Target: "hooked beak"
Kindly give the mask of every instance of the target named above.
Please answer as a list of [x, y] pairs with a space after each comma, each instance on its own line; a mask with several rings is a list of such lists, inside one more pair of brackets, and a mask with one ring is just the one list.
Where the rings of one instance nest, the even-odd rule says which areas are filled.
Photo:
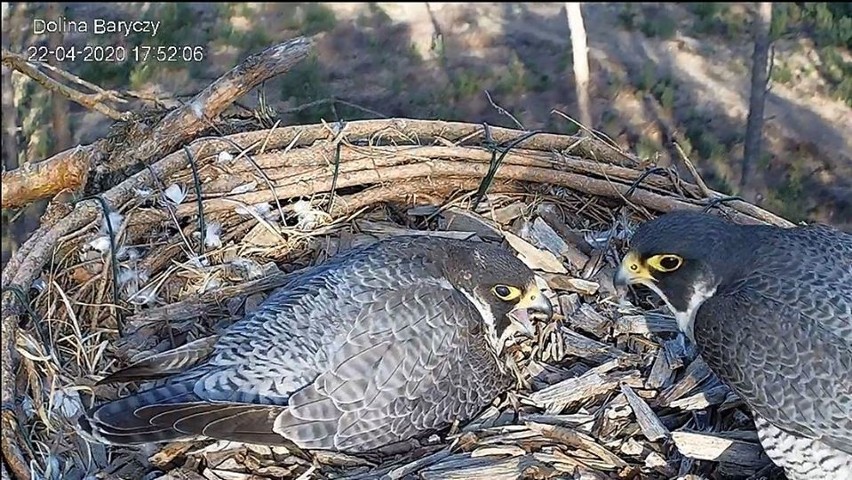
[[528, 289], [527, 295], [518, 302], [515, 307], [510, 313], [510, 318], [517, 327], [517, 331], [531, 338], [535, 336], [535, 330], [530, 320], [530, 313], [538, 313], [544, 315], [547, 321], [551, 320], [553, 316], [553, 308], [551, 303], [547, 297], [542, 293], [536, 285]]
[[638, 284], [647, 285], [651, 285], [657, 281], [650, 272], [648, 268], [644, 265], [639, 256], [636, 252], [631, 251], [626, 254], [614, 276], [613, 281], [616, 288], [624, 288], [630, 285]]

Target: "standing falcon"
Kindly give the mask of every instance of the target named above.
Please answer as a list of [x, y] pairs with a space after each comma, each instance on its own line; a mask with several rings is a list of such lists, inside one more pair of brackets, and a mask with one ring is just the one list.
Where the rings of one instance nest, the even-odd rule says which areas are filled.
[[138, 363], [112, 375], [106, 381], [167, 377], [160, 385], [93, 408], [80, 421], [81, 429], [92, 438], [110, 444], [135, 444], [201, 438], [205, 437], [261, 444], [294, 444], [301, 448], [361, 452], [422, 435], [473, 417], [515, 381], [503, 357], [505, 344], [512, 341], [513, 333], [528, 327], [528, 309], [552, 316], [551, 304], [536, 286], [533, 272], [507, 250], [490, 244], [422, 237], [396, 237], [343, 253], [322, 264], [301, 271], [291, 282], [272, 293], [260, 307], [213, 340], [202, 339]]
[[761, 442], [769, 457], [792, 479], [852, 479], [852, 235], [823, 226], [787, 228], [737, 225], [708, 214], [673, 212], [641, 225], [631, 240], [631, 249], [623, 260], [615, 278], [616, 284], [642, 284], [660, 295], [676, 317], [680, 329], [693, 340], [699, 352], [714, 373], [727, 384], [751, 407]]

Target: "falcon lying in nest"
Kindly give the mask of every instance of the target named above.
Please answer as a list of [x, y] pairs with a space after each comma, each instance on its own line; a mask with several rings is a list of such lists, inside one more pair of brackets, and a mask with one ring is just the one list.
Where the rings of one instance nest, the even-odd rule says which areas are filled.
[[788, 228], [736, 225], [709, 214], [674, 212], [641, 225], [631, 240], [631, 251], [623, 258], [615, 283], [644, 285], [658, 294], [677, 318], [680, 329], [692, 339], [709, 368], [741, 397], [752, 410], [760, 441], [769, 457], [792, 479], [852, 479], [852, 235], [823, 226]]
[[518, 331], [529, 330], [529, 310], [552, 316], [551, 302], [538, 290], [532, 271], [506, 249], [485, 243], [423, 237], [395, 237], [341, 254], [320, 265], [303, 270], [288, 284], [272, 293], [260, 307], [216, 338], [205, 338], [137, 363], [104, 379], [101, 383], [166, 378], [160, 385], [92, 408], [79, 422], [88, 437], [110, 444], [136, 444], [203, 438], [211, 438], [269, 445], [295, 445], [301, 448], [361, 452], [420, 436], [473, 417], [516, 381], [507, 363], [506, 346]]

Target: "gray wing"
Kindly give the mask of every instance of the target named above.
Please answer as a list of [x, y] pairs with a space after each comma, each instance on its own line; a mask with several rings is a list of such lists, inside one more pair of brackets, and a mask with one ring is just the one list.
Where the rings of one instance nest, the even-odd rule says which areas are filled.
[[815, 319], [816, 311], [797, 309], [788, 303], [774, 300], [767, 295], [767, 290], [758, 283], [740, 289], [737, 293], [710, 298], [699, 310], [695, 324], [695, 338], [703, 358], [717, 375], [731, 386], [755, 412], [780, 429], [802, 436], [815, 439], [848, 453], [852, 453], [852, 348], [847, 338], [838, 335], [825, 325], [839, 322], [836, 318], [824, 323]]
[[288, 410], [279, 416], [274, 430], [304, 448], [332, 448], [350, 451], [367, 451], [447, 426], [457, 417], [462, 421], [471, 418], [511, 384], [511, 378], [498, 370], [496, 360], [486, 347], [476, 309], [461, 293], [453, 289], [429, 286], [416, 290], [375, 292], [369, 307], [359, 315], [343, 343], [331, 354], [329, 367], [310, 385], [290, 396]]
[[[466, 298], [441, 279], [442, 271], [420, 250], [401, 240], [380, 250], [362, 249], [313, 268], [270, 296], [259, 309], [222, 334], [206, 362], [168, 379], [165, 384], [94, 408], [83, 430], [115, 444], [173, 440], [198, 435], [260, 443], [276, 443], [275, 423], [311, 448], [366, 448], [440, 425], [455, 416], [468, 417], [503, 390], [505, 377], [495, 378], [496, 364], [486, 349], [484, 335], [477, 331], [479, 314]], [[326, 429], [314, 434], [295, 424], [307, 419]], [[281, 414], [296, 391], [291, 403], [297, 416]], [[166, 370], [175, 371], [191, 362], [180, 360]], [[310, 406], [312, 388], [319, 395], [315, 409]], [[367, 432], [368, 425], [381, 427], [384, 421], [387, 430]]]

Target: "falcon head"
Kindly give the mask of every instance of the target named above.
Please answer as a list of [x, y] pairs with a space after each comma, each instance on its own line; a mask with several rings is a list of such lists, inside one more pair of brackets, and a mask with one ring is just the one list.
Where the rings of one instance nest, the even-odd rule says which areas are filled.
[[679, 328], [691, 338], [695, 314], [702, 303], [715, 294], [720, 283], [731, 277], [744, 254], [743, 249], [732, 248], [739, 233], [737, 226], [713, 215], [681, 211], [663, 215], [640, 226], [630, 240], [630, 249], [623, 259], [614, 278], [615, 286], [638, 285], [645, 286], [661, 297], [677, 319]]
[[482, 316], [487, 339], [498, 355], [502, 353], [507, 344], [513, 343], [515, 335], [534, 336], [534, 330], [530, 322], [530, 313], [542, 314], [548, 321], [552, 318], [553, 310], [550, 301], [541, 291], [537, 285], [533, 271], [507, 249], [482, 242], [466, 242], [465, 247], [456, 251], [447, 252], [448, 276], [456, 288], [463, 292], [476, 307]]

